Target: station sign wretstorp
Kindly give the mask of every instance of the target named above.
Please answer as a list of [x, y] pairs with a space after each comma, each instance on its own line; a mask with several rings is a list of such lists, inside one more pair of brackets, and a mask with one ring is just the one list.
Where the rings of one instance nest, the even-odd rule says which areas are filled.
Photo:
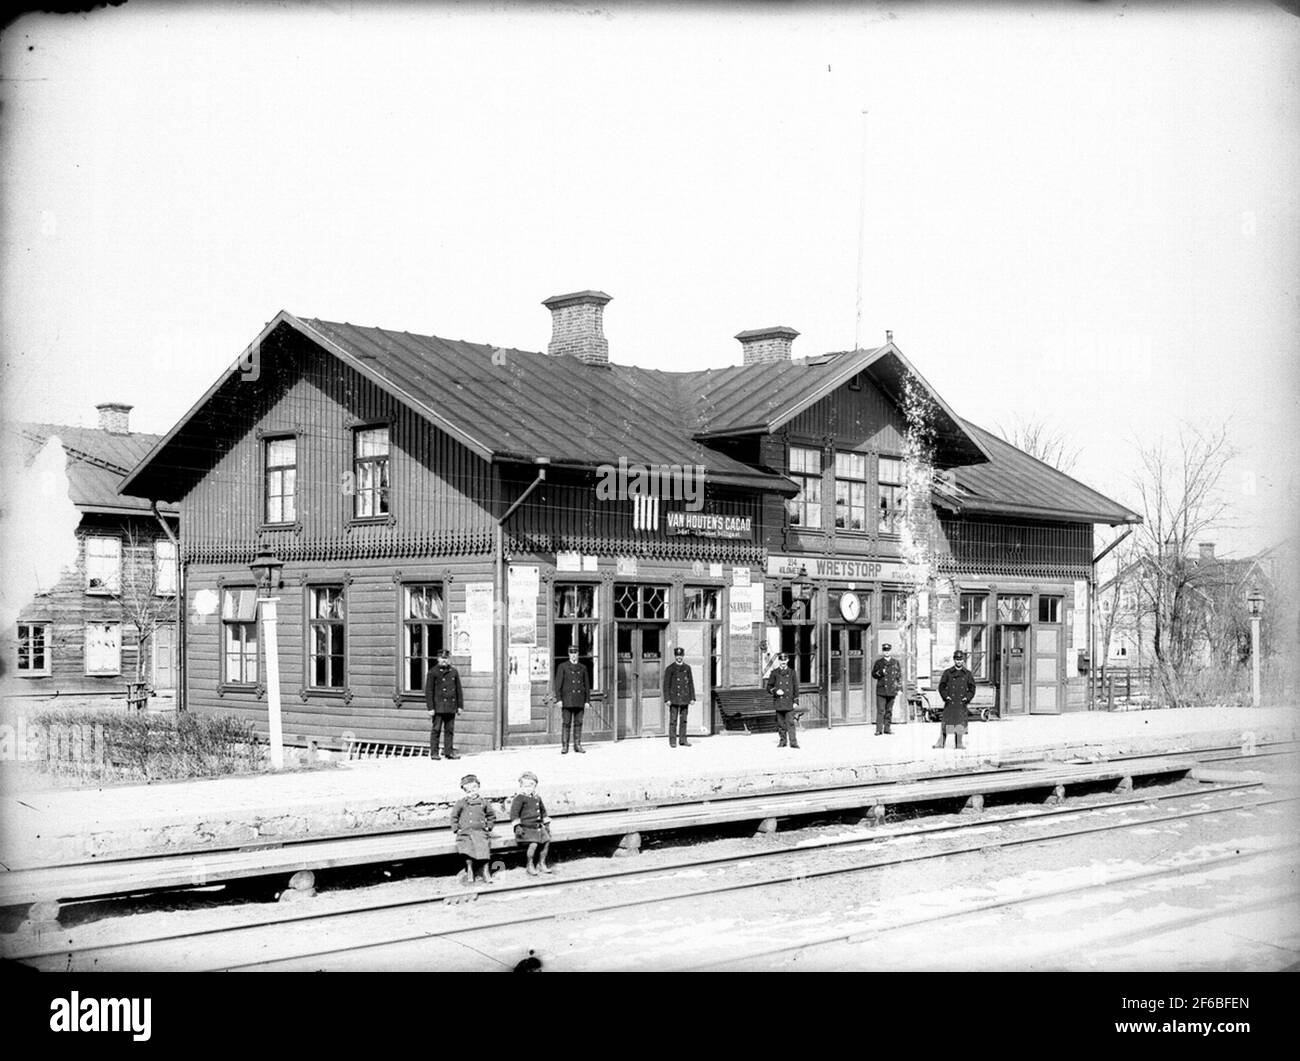
[[841, 559], [830, 557], [804, 556], [805, 557], [774, 555], [768, 556], [766, 572], [769, 577], [781, 579], [795, 579], [803, 568], [810, 579], [851, 582], [869, 582], [878, 581], [907, 582], [908, 578], [906, 565], [894, 561], [862, 559]]

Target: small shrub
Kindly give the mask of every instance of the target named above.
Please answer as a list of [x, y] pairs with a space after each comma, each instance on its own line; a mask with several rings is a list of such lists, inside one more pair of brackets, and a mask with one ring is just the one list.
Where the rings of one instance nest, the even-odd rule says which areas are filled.
[[216, 776], [258, 770], [262, 765], [261, 749], [251, 721], [185, 714], [114, 713], [91, 711], [47, 711], [31, 719], [36, 729], [36, 747], [28, 750], [42, 770], [96, 780], [153, 780]]

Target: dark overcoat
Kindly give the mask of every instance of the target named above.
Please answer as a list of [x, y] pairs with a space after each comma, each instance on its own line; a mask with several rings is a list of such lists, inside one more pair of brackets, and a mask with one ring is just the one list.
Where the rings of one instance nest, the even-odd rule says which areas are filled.
[[968, 669], [951, 666], [942, 673], [939, 686], [939, 694], [944, 703], [944, 707], [941, 721], [944, 726], [966, 725], [967, 719], [967, 705], [975, 695], [976, 685], [974, 677]]
[[489, 834], [492, 825], [495, 821], [495, 811], [492, 805], [479, 794], [461, 798], [454, 806], [451, 815], [451, 827], [457, 839], [457, 852], [463, 856], [479, 860], [488, 859], [491, 853]]
[[448, 666], [445, 670], [437, 665], [429, 669], [424, 686], [426, 709], [440, 715], [455, 715], [463, 708], [463, 691], [458, 672], [455, 667]]
[[[793, 669], [777, 667], [771, 671], [766, 683], [766, 688], [769, 694], [773, 696], [774, 706], [777, 711], [787, 711], [793, 709], [798, 693], [797, 680]], [[777, 695], [778, 689], [782, 695]]]
[[543, 843], [551, 841], [550, 833], [545, 823], [547, 814], [544, 802], [537, 794], [517, 793], [512, 802], [510, 813], [511, 820], [520, 823], [514, 827], [516, 841], [530, 843]]
[[663, 680], [663, 696], [670, 705], [686, 705], [696, 699], [692, 670], [688, 664], [673, 662], [665, 668]]
[[880, 656], [876, 659], [872, 666], [871, 675], [876, 681], [876, 695], [882, 697], [893, 697], [900, 691], [902, 680], [901, 663], [897, 658]]
[[574, 663], [566, 660], [557, 667], [554, 685], [554, 696], [561, 703], [562, 707], [570, 710], [583, 708], [590, 699], [590, 686], [586, 668], [580, 663]]

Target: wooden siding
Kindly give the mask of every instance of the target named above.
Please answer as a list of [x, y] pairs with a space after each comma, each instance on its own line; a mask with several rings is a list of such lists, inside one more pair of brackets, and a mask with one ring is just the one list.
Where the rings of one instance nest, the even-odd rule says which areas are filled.
[[[465, 610], [465, 582], [493, 580], [491, 562], [431, 559], [394, 561], [371, 559], [326, 564], [286, 563], [283, 575], [285, 585], [278, 590], [278, 649], [284, 736], [287, 743], [303, 745], [312, 739], [327, 747], [340, 747], [345, 731], [363, 740], [419, 743], [428, 741], [429, 723], [422, 695], [400, 693], [402, 647], [401, 600], [403, 582], [443, 582], [446, 645], [451, 646], [451, 612]], [[266, 689], [222, 687], [222, 626], [219, 611], [201, 615], [195, 605], [201, 592], [219, 605], [221, 587], [253, 586], [248, 568], [191, 564], [187, 574], [187, 656], [186, 679], [189, 710], [252, 719], [262, 734], [267, 732]], [[346, 694], [307, 689], [305, 617], [307, 586], [342, 583], [345, 587]], [[465, 704], [456, 726], [456, 743], [468, 750], [486, 750], [493, 745], [492, 684], [495, 674], [473, 674], [469, 657], [453, 657], [462, 680]], [[259, 678], [265, 682], [265, 656], [259, 628]]]
[[[258, 541], [285, 559], [322, 560], [369, 556], [484, 554], [492, 545], [493, 470], [490, 465], [360, 375], [297, 335], [277, 333], [265, 346], [258, 380], [230, 383], [212, 403], [212, 417], [219, 415], [220, 440], [207, 455], [212, 467], [183, 500], [187, 558], [202, 561], [241, 561], [251, 557]], [[354, 428], [383, 425], [390, 426], [390, 519], [355, 521], [351, 488]], [[264, 526], [264, 438], [285, 435], [297, 437], [296, 524], [288, 529]]]
[[[124, 589], [134, 585], [143, 591], [153, 584], [154, 541], [167, 539], [154, 517], [112, 516], [86, 513], [76, 531], [79, 544], [75, 566], [66, 569], [50, 592], [36, 597], [20, 611], [18, 623], [50, 623], [50, 674], [46, 676], [21, 676], [17, 670], [17, 623], [5, 632], [0, 661], [0, 687], [7, 696], [49, 696], [62, 695], [125, 696], [126, 682], [135, 678], [139, 653], [138, 637], [120, 602], [109, 595], [86, 593], [85, 540], [90, 537], [112, 537], [122, 541], [120, 582]], [[85, 624], [89, 622], [115, 622], [121, 624], [121, 672], [115, 675], [85, 675]], [[174, 597], [158, 597], [159, 622], [174, 625]], [[145, 645], [144, 674], [147, 681], [151, 673], [151, 643]]]
[[[532, 492], [507, 523], [507, 550], [542, 554], [569, 551], [607, 556], [630, 555], [671, 559], [753, 563], [760, 562], [763, 509], [760, 495], [705, 491], [702, 512], [733, 516], [749, 516], [753, 530], [748, 539], [725, 539], [670, 534], [667, 530], [667, 512], [687, 508], [684, 500], [662, 497], [659, 503], [659, 530], [634, 527], [634, 503], [629, 499], [601, 500], [596, 495], [597, 476], [552, 471], [547, 481]], [[522, 495], [536, 473], [524, 478], [504, 477], [502, 495], [505, 502]]]
[[805, 439], [821, 441], [830, 438], [841, 448], [887, 455], [902, 455], [906, 423], [903, 414], [868, 376], [859, 375], [860, 389], [854, 391], [847, 383], [794, 418], [786, 429], [791, 440]]

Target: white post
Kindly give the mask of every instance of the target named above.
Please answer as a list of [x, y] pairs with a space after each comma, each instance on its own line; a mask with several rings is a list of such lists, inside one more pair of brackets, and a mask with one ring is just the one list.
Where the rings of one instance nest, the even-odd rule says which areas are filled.
[[279, 770], [283, 768], [284, 762], [280, 692], [278, 665], [277, 615], [278, 597], [258, 598], [261, 613], [267, 672], [268, 720], [272, 768]]
[[1252, 707], [1259, 708], [1261, 699], [1260, 690], [1260, 617], [1255, 615], [1251, 617], [1251, 646], [1252, 668]]

